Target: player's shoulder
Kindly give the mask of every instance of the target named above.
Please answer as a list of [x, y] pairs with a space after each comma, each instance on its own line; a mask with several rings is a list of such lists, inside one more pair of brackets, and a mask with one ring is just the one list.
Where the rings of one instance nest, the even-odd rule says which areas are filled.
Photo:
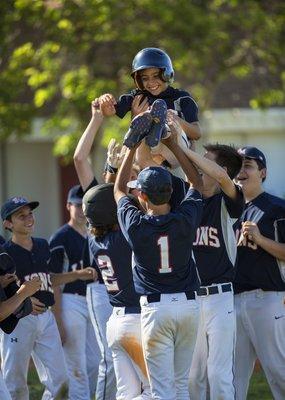
[[49, 244], [47, 240], [43, 238], [33, 237], [32, 239], [33, 243], [33, 247], [37, 248], [39, 250], [44, 250], [49, 249]]
[[279, 197], [274, 195], [267, 192], [264, 192], [262, 198], [264, 204], [270, 204], [271, 207], [282, 210], [285, 212], [285, 199], [283, 199]]
[[58, 241], [61, 240], [63, 241], [66, 237], [70, 235], [72, 230], [69, 224], [64, 224], [64, 225], [57, 229], [53, 235], [52, 235], [50, 239], [50, 243], [54, 241]]
[[171, 86], [169, 86], [167, 90], [168, 92], [169, 90], [169, 94], [171, 94], [174, 99], [177, 99], [185, 97], [192, 97], [190, 93], [187, 91], [183, 89], [179, 88], [175, 88]]
[[0, 244], [0, 256], [3, 254], [7, 254], [7, 253], [3, 245]]

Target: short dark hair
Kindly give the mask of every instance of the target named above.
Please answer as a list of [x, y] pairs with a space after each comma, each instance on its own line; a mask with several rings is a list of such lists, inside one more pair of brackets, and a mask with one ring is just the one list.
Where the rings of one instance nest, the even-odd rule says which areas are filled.
[[238, 152], [236, 147], [232, 145], [226, 145], [217, 143], [215, 144], [206, 144], [204, 147], [207, 151], [216, 154], [216, 163], [222, 167], [227, 167], [227, 172], [230, 178], [233, 179], [237, 176], [242, 166], [242, 156]]
[[160, 205], [164, 204], [169, 203], [171, 197], [172, 191], [167, 190], [167, 191], [156, 193], [151, 194], [147, 193], [146, 194], [150, 202], [155, 205]]
[[116, 224], [112, 224], [114, 225], [96, 226], [89, 227], [92, 234], [96, 237], [101, 238], [103, 237], [110, 232], [114, 231], [118, 229], [118, 225]]

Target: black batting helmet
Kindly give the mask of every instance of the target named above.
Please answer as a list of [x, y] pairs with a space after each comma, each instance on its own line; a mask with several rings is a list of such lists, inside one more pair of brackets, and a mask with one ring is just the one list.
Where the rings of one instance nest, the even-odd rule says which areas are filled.
[[92, 227], [100, 227], [108, 225], [113, 225], [118, 223], [117, 218], [117, 206], [115, 201], [113, 192], [114, 188], [114, 183], [105, 183], [93, 187], [86, 192], [83, 198], [82, 208], [87, 220]]
[[150, 47], [151, 48], [145, 48], [138, 52], [134, 59], [133, 58], [131, 76], [133, 77], [135, 82], [139, 89], [143, 90], [141, 82], [137, 79], [138, 75], [137, 73], [143, 69], [152, 68], [158, 68], [162, 70], [162, 78], [164, 82], [172, 83], [174, 78], [174, 72], [171, 60], [167, 53], [162, 50], [158, 48], [154, 48]]

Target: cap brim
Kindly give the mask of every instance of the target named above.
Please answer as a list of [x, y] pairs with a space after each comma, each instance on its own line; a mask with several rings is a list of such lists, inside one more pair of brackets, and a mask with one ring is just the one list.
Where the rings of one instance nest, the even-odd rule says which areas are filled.
[[267, 168], [267, 167], [263, 160], [262, 160], [258, 157], [249, 156], [247, 155], [243, 155], [243, 158], [250, 159], [257, 161], [258, 161], [265, 167], [263, 168]]
[[82, 199], [74, 198], [76, 199], [70, 199], [69, 198], [68, 203], [73, 204], [79, 205], [82, 204]]
[[40, 203], [36, 201], [32, 201], [34, 202], [29, 202], [25, 204], [23, 204], [16, 208], [12, 210], [9, 214], [5, 216], [5, 220], [6, 219], [19, 210], [24, 207], [27, 206], [31, 208], [31, 210], [33, 210], [38, 207]]
[[137, 180], [131, 180], [133, 181], [129, 181], [127, 184], [127, 187], [132, 189], [136, 189], [137, 187]]

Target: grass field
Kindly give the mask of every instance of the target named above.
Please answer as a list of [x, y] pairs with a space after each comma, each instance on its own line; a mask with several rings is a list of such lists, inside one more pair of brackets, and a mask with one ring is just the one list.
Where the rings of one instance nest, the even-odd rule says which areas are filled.
[[[270, 391], [263, 372], [261, 370], [255, 372], [251, 380], [250, 387], [247, 399], [250, 400], [273, 400], [273, 398]], [[43, 387], [40, 383], [37, 376], [35, 369], [31, 367], [28, 382], [29, 382], [30, 396], [30, 400], [40, 400], [43, 392]], [[62, 390], [64, 391], [58, 396], [57, 400], [67, 400], [66, 390]]]

